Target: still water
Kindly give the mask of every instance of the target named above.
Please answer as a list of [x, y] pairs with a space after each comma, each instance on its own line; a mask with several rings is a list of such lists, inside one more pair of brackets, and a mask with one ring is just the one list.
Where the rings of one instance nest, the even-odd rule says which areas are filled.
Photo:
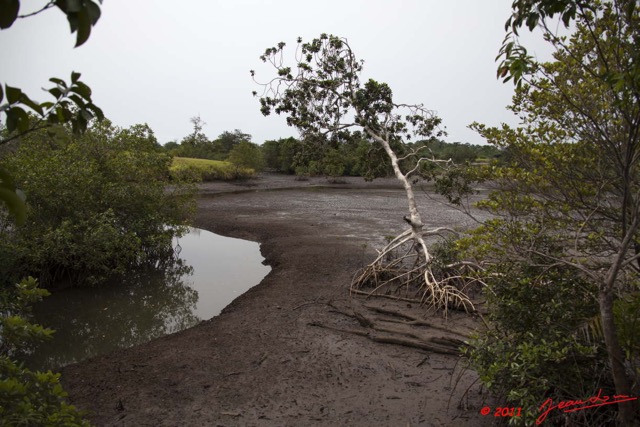
[[30, 355], [24, 358], [27, 366], [36, 369], [52, 369], [121, 348], [125, 348], [185, 329], [219, 314], [221, 310], [237, 297], [260, 282], [271, 269], [263, 263], [258, 243], [220, 236], [203, 230], [191, 229], [190, 233], [173, 242], [184, 264], [170, 264], [163, 269], [135, 272], [125, 279], [94, 288], [73, 288], [54, 293], [35, 308], [36, 320], [42, 325], [56, 330], [53, 340], [40, 346]]

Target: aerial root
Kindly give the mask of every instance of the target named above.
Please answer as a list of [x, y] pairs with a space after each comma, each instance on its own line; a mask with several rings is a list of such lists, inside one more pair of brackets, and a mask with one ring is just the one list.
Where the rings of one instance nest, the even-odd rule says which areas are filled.
[[354, 278], [351, 285], [351, 293], [362, 294], [372, 297], [383, 297], [420, 303], [436, 310], [442, 310], [446, 317], [448, 309], [463, 310], [467, 312], [476, 312], [475, 308], [467, 294], [467, 290], [474, 286], [485, 284], [471, 273], [478, 267], [471, 263], [462, 262], [445, 265], [429, 258], [419, 248], [411, 234], [411, 230], [407, 230], [389, 242], [378, 254], [377, 258], [357, 274]]

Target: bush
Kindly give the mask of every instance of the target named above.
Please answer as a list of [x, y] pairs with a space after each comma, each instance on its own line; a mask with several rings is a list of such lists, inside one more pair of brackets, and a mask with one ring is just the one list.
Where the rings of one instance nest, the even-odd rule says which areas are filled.
[[31, 305], [40, 300], [49, 293], [39, 288], [36, 279], [28, 278], [13, 286], [3, 286], [0, 291], [0, 426], [15, 426], [19, 425], [32, 426], [90, 426], [88, 422], [82, 419], [82, 414], [73, 406], [66, 403], [65, 399], [67, 395], [63, 390], [59, 382], [60, 375], [49, 372], [33, 372], [11, 358], [17, 349], [23, 349], [38, 341], [51, 338], [53, 332], [29, 321]]
[[[540, 406], [549, 398], [556, 404], [562, 401], [584, 399], [597, 394], [600, 388], [603, 395], [612, 395], [616, 393], [611, 382], [606, 351], [600, 337], [589, 337], [584, 333], [585, 325], [598, 314], [597, 289], [593, 285], [560, 268], [542, 268], [514, 262], [504, 263], [493, 271], [487, 293], [491, 329], [475, 337], [466, 354], [473, 369], [477, 371], [484, 385], [510, 406], [522, 407], [522, 416], [509, 419], [510, 424], [532, 425], [541, 413]], [[604, 425], [615, 417], [615, 408], [604, 406], [583, 411], [568, 413], [557, 410], [550, 413], [546, 422], [550, 424], [559, 423], [563, 425]]]
[[237, 172], [241, 169], [252, 169], [259, 172], [264, 166], [264, 161], [262, 152], [259, 146], [247, 141], [242, 141], [233, 147], [230, 152], [227, 160], [234, 165]]
[[63, 390], [59, 382], [60, 374], [54, 374], [50, 371], [46, 372], [34, 372], [4, 356], [0, 356], [0, 426], [90, 426], [89, 422], [82, 419], [82, 414], [73, 406], [64, 402], [67, 395]]
[[113, 127], [108, 121], [93, 127], [80, 138], [64, 132], [54, 139], [44, 132], [35, 132], [21, 139], [18, 149], [0, 162], [15, 178], [18, 186], [25, 192], [28, 209], [27, 223], [20, 227], [13, 226], [6, 217], [0, 218], [0, 253], [4, 258], [0, 265], [3, 279], [14, 282], [28, 275], [37, 275], [45, 286], [58, 279], [69, 279], [75, 284], [94, 284], [113, 273], [119, 273], [138, 265], [173, 256], [172, 236], [183, 231], [194, 206], [193, 191], [188, 187], [178, 183], [167, 191], [171, 157], [160, 150], [150, 128], [138, 125], [124, 130]]

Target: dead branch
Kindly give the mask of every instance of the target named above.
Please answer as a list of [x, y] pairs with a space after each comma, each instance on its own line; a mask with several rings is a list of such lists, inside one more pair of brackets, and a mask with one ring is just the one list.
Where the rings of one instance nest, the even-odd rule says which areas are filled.
[[375, 342], [382, 343], [386, 343], [400, 345], [410, 347], [442, 354], [459, 355], [460, 351], [452, 347], [446, 347], [409, 338], [404, 338], [395, 336], [379, 334], [351, 329], [346, 329], [334, 327], [317, 322], [309, 322], [308, 325], [324, 328], [340, 332], [353, 334], [365, 337]]
[[330, 302], [327, 304], [332, 307], [332, 311], [354, 319], [366, 330], [359, 330], [339, 328], [322, 324], [316, 322], [311, 325], [367, 337], [375, 342], [397, 344], [445, 354], [459, 354], [461, 348], [469, 344], [457, 338], [441, 336], [437, 337], [430, 337], [414, 330], [394, 328], [380, 323], [398, 323], [404, 326], [412, 326], [420, 321], [421, 326], [428, 326], [442, 331], [449, 332], [468, 338], [464, 333], [433, 325], [409, 314], [393, 310], [378, 307], [364, 306], [368, 309], [383, 314], [388, 314], [399, 317], [409, 318], [412, 322], [394, 322], [393, 320], [377, 318], [369, 316], [352, 307], [347, 309], [339, 307]]

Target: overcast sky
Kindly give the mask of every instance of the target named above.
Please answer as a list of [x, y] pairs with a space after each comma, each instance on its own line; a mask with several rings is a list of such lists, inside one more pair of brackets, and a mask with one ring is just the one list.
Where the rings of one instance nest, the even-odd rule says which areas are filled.
[[[507, 109], [514, 87], [496, 80], [496, 56], [505, 35], [504, 24], [510, 12], [511, 0], [327, 0], [314, 2], [281, 0], [106, 0], [102, 3], [102, 15], [86, 44], [74, 50], [75, 36], [71, 36], [65, 16], [55, 8], [34, 17], [19, 20], [9, 29], [0, 32], [0, 82], [20, 87], [35, 100], [44, 101], [49, 97], [39, 88], [51, 86], [47, 78], [58, 77], [68, 81], [71, 71], [81, 72], [83, 80], [92, 88], [94, 101], [116, 125], [125, 127], [137, 123], [149, 123], [161, 143], [184, 138], [192, 129], [189, 118], [199, 114], [207, 124], [203, 131], [212, 139], [223, 132], [239, 129], [252, 135], [254, 142], [299, 135], [296, 130], [287, 126], [283, 116], [263, 117], [251, 92], [259, 89], [252, 81], [248, 70], [255, 69], [257, 79], [265, 80], [273, 74], [258, 58], [265, 50], [281, 41], [287, 42], [291, 59], [298, 35], [308, 41], [324, 32], [347, 38], [358, 58], [365, 60], [364, 77], [388, 83], [394, 92], [395, 102], [420, 103], [438, 112], [449, 134], [446, 140], [481, 144], [484, 140], [466, 127], [473, 121], [494, 125], [504, 122], [516, 124], [515, 118]], [[548, 56], [543, 42], [529, 36], [527, 46], [540, 57]], [[23, 1], [23, 13], [34, 10], [47, 1]]]

